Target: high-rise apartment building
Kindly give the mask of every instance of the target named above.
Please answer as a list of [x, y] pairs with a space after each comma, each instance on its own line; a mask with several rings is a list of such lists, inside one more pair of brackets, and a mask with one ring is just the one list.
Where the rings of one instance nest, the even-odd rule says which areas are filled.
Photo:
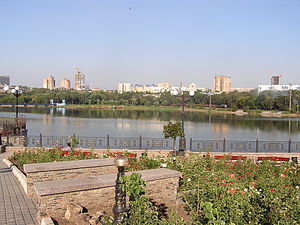
[[65, 78], [61, 81], [61, 88], [64, 89], [70, 89], [71, 87], [71, 83], [69, 79]]
[[75, 82], [74, 86], [75, 90], [86, 90], [87, 88], [86, 84], [85, 83], [85, 75], [80, 72], [79, 68], [76, 68], [77, 72], [75, 75]]
[[130, 83], [119, 83], [118, 86], [118, 92], [120, 93], [127, 92], [131, 92], [132, 90], [132, 84]]
[[10, 77], [8, 76], [2, 76], [4, 75], [0, 76], [0, 85], [10, 85]]
[[230, 92], [231, 88], [231, 78], [227, 76], [215, 76], [214, 79], [214, 91], [217, 92]]
[[280, 85], [280, 75], [275, 75], [277, 76], [272, 76], [271, 79], [271, 85]]
[[48, 90], [53, 90], [55, 87], [55, 80], [53, 76], [50, 76], [46, 78], [43, 80], [43, 88], [50, 89]]
[[171, 86], [171, 83], [165, 83], [167, 82], [163, 83], [158, 83], [157, 87], [167, 88], [171, 88], [172, 84]]

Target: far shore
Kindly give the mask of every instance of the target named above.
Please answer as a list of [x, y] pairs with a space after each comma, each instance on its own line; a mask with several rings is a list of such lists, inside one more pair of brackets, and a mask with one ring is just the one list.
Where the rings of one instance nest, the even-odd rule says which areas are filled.
[[[241, 116], [257, 116], [275, 118], [300, 118], [300, 113], [290, 113], [286, 111], [281, 111], [259, 110], [250, 110], [248, 113], [240, 109], [233, 111], [229, 108], [226, 109], [222, 108], [216, 108], [212, 107], [211, 109], [207, 107], [201, 108], [197, 108], [185, 106], [185, 111], [190, 112], [212, 113], [213, 114], [227, 114]], [[56, 108], [79, 109], [93, 109], [116, 110], [125, 110], [146, 111], [182, 111], [182, 106], [142, 106], [120, 105], [87, 105], [71, 104], [64, 106], [46, 106], [47, 107]], [[29, 105], [25, 107], [35, 108], [36, 107], [41, 108], [45, 108], [45, 106], [34, 105]], [[12, 107], [12, 105], [2, 105], [1, 107]], [[25, 106], [21, 104], [19, 106], [21, 109]]]
[[[191, 108], [186, 106], [184, 110], [190, 112], [212, 113], [215, 114], [228, 114], [242, 116], [248, 115], [251, 116], [274, 117], [289, 117], [296, 118], [300, 117], [300, 113], [289, 113], [285, 111], [268, 111], [264, 110], [245, 112], [242, 110], [232, 111], [229, 109], [226, 110], [218, 108]], [[70, 109], [94, 109], [117, 110], [138, 110], [145, 111], [143, 110], [169, 111], [182, 111], [182, 110], [181, 106], [122, 106], [100, 105], [68, 105], [64, 107]]]

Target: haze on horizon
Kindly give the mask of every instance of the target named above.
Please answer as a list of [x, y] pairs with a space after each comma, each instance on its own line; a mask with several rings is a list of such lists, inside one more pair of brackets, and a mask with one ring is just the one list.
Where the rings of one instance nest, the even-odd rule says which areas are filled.
[[232, 87], [255, 87], [259, 84], [270, 84], [270, 75], [283, 74], [282, 83], [300, 84], [299, 64], [300, 46], [300, 0], [251, 0], [246, 1], [238, 0], [163, 0], [62, 0], [41, 1], [33, 0], [11, 0], [9, 1], [0, 1], [0, 25], [1, 29], [0, 42], [0, 75], [10, 75], [12, 84], [25, 85], [32, 87], [41, 87], [43, 78], [50, 75], [55, 77], [57, 86], [65, 76], [74, 84], [75, 67], [80, 67], [87, 78], [87, 83], [94, 87], [116, 89], [119, 82], [144, 83], [170, 82], [177, 86], [181, 80], [187, 85], [193, 82], [202, 87], [212, 87], [212, 80], [215, 75], [232, 76]]

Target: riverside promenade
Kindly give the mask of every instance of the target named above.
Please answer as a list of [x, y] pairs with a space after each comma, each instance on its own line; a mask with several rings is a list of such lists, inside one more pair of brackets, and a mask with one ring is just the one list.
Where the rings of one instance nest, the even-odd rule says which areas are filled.
[[8, 152], [0, 153], [0, 225], [37, 225], [36, 219], [37, 211], [37, 204], [35, 200], [27, 197], [20, 184], [14, 175], [9, 167], [4, 163], [3, 163], [2, 159], [7, 157], [11, 154]]

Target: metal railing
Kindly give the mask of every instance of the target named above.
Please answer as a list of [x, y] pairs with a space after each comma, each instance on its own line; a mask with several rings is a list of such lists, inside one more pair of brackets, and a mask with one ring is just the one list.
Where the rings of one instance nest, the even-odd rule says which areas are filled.
[[[128, 149], [139, 150], [137, 149], [161, 150], [163, 149], [170, 150], [174, 149], [173, 141], [172, 139], [158, 138], [149, 138], [140, 136], [138, 137], [111, 137], [108, 135], [105, 137], [86, 137], [76, 136], [79, 142], [78, 147], [81, 148], [85, 148], [104, 149], [108, 148], [113, 149]], [[70, 140], [70, 136], [62, 136], [58, 137], [52, 136], [44, 136], [41, 134], [38, 136], [27, 136], [27, 140], [26, 145], [30, 147], [52, 147], [56, 146], [61, 147], [65, 147]]]
[[300, 141], [293, 141], [289, 140], [285, 141], [265, 141], [257, 139], [253, 141], [231, 140], [226, 140], [225, 138], [222, 140], [196, 140], [190, 139], [190, 151], [203, 152], [209, 151], [212, 152], [245, 152], [262, 153], [260, 152], [266, 153], [270, 152], [283, 153], [300, 153]]
[[[277, 153], [300, 153], [300, 141], [293, 141], [289, 140], [283, 141], [278, 141], [250, 140], [229, 140], [225, 139], [219, 140], [193, 140], [191, 137], [187, 142], [188, 150], [195, 152], [239, 152], [266, 153], [270, 152]], [[157, 138], [151, 138], [139, 136], [140, 137], [112, 137], [108, 135], [105, 137], [88, 137], [76, 136], [79, 142], [78, 146], [79, 148], [90, 149], [92, 148], [97, 149], [108, 149], [155, 150], [169, 150], [178, 149], [178, 139], [176, 142], [174, 147], [173, 139]], [[14, 146], [43, 147], [66, 147], [70, 140], [71, 136], [45, 136], [41, 135], [16, 136], [12, 135], [6, 136], [2, 136], [2, 143]]]

